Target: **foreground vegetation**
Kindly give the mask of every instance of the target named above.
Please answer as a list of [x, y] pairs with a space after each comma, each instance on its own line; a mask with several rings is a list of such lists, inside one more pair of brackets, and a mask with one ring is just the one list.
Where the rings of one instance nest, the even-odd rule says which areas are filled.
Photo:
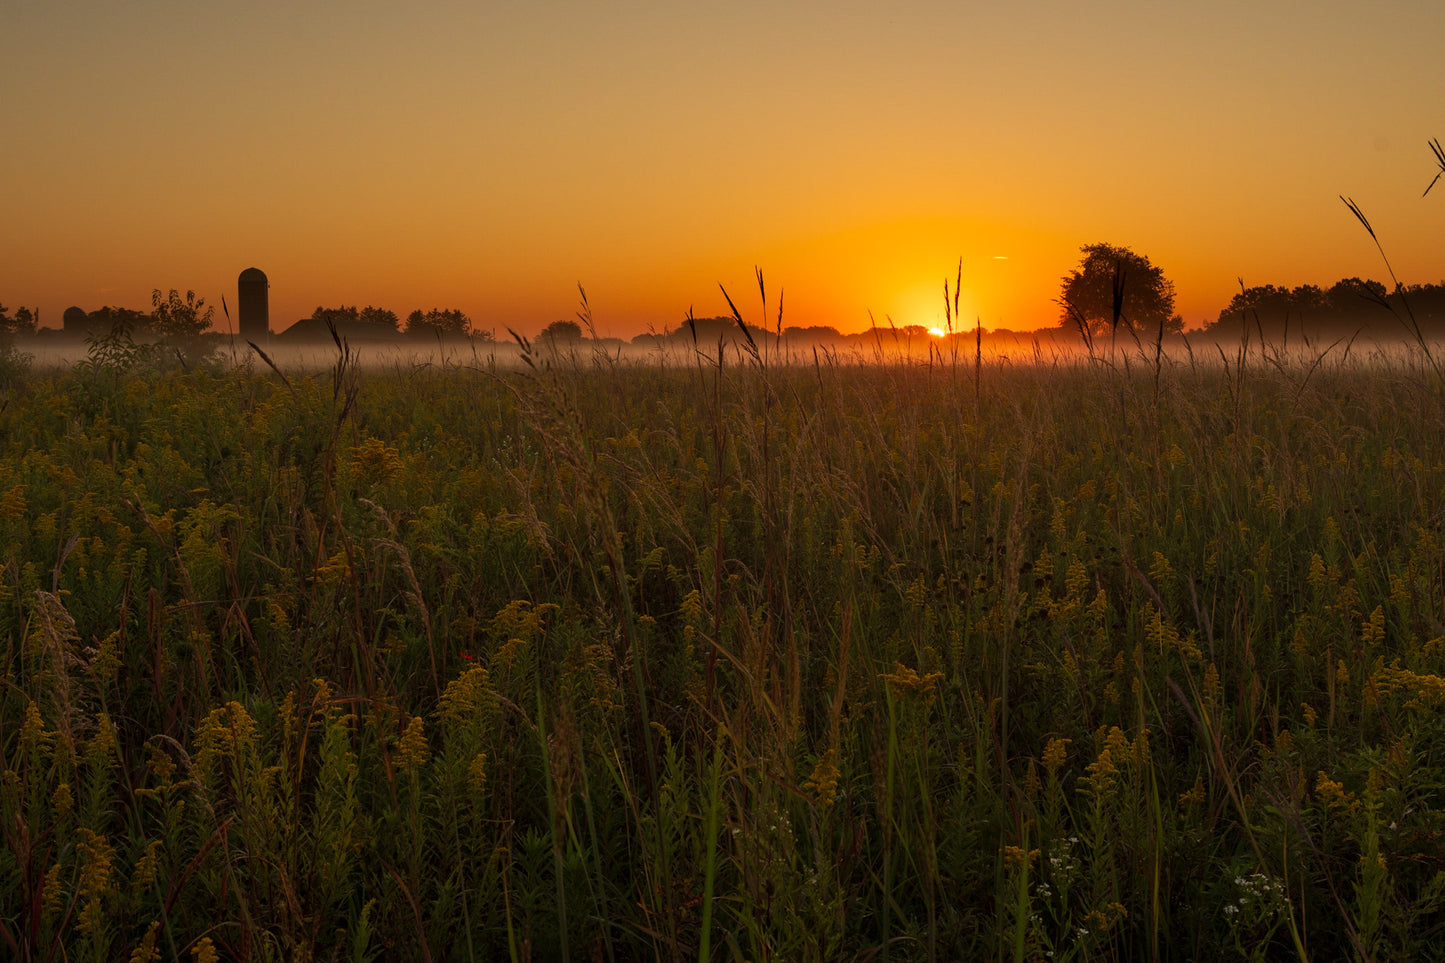
[[670, 369], [542, 360], [521, 371], [428, 368], [362, 372], [345, 356], [328, 375], [282, 379], [267, 370], [32, 373], [0, 405], [0, 613], [5, 683], [0, 692], [0, 955], [19, 960], [410, 959], [484, 960], [1427, 959], [1445, 957], [1445, 554], [1445, 420], [1433, 368], [1416, 362], [1229, 359], [1206, 365], [1081, 364], [775, 367], [735, 354]]

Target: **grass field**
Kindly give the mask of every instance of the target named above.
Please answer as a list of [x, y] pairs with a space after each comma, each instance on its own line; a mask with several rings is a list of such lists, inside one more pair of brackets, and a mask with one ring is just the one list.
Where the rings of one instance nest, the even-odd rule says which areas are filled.
[[779, 366], [742, 351], [666, 367], [540, 357], [515, 371], [465, 365], [365, 371], [344, 356], [328, 371], [282, 379], [264, 367], [137, 374], [113, 370], [36, 372], [15, 381], [0, 404], [0, 618], [5, 682], [0, 691], [0, 956], [18, 960], [1130, 960], [1445, 959], [1445, 393], [1422, 357], [1366, 361], [1272, 357], [1257, 351], [1203, 361], [1076, 362]]

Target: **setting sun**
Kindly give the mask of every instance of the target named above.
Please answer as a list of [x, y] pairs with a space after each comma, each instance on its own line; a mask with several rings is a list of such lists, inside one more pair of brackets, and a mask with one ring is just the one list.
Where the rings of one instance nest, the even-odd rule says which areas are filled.
[[929, 334], [935, 337], [944, 337], [947, 333], [942, 327], [932, 327], [927, 330]]

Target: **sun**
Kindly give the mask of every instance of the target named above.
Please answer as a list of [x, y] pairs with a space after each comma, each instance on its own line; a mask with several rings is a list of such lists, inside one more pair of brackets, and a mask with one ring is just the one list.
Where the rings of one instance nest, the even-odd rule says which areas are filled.
[[927, 330], [929, 334], [934, 337], [940, 338], [945, 336], [947, 332], [942, 327], [932, 327]]

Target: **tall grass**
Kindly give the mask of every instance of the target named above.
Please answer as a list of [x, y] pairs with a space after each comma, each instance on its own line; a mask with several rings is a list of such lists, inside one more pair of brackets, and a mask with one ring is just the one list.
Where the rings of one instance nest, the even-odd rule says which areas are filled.
[[648, 366], [531, 351], [530, 366], [359, 370], [344, 349], [330, 374], [175, 371], [114, 380], [35, 372], [0, 410], [0, 614], [5, 682], [0, 692], [0, 942], [11, 959], [591, 959], [1430, 959], [1443, 957], [1445, 589], [1439, 522], [1445, 510], [1445, 442], [1424, 360], [1251, 354], [1188, 365], [1143, 353], [1140, 366], [976, 360], [972, 385], [948, 365], [789, 365], [768, 355], [699, 344], [693, 365]]

